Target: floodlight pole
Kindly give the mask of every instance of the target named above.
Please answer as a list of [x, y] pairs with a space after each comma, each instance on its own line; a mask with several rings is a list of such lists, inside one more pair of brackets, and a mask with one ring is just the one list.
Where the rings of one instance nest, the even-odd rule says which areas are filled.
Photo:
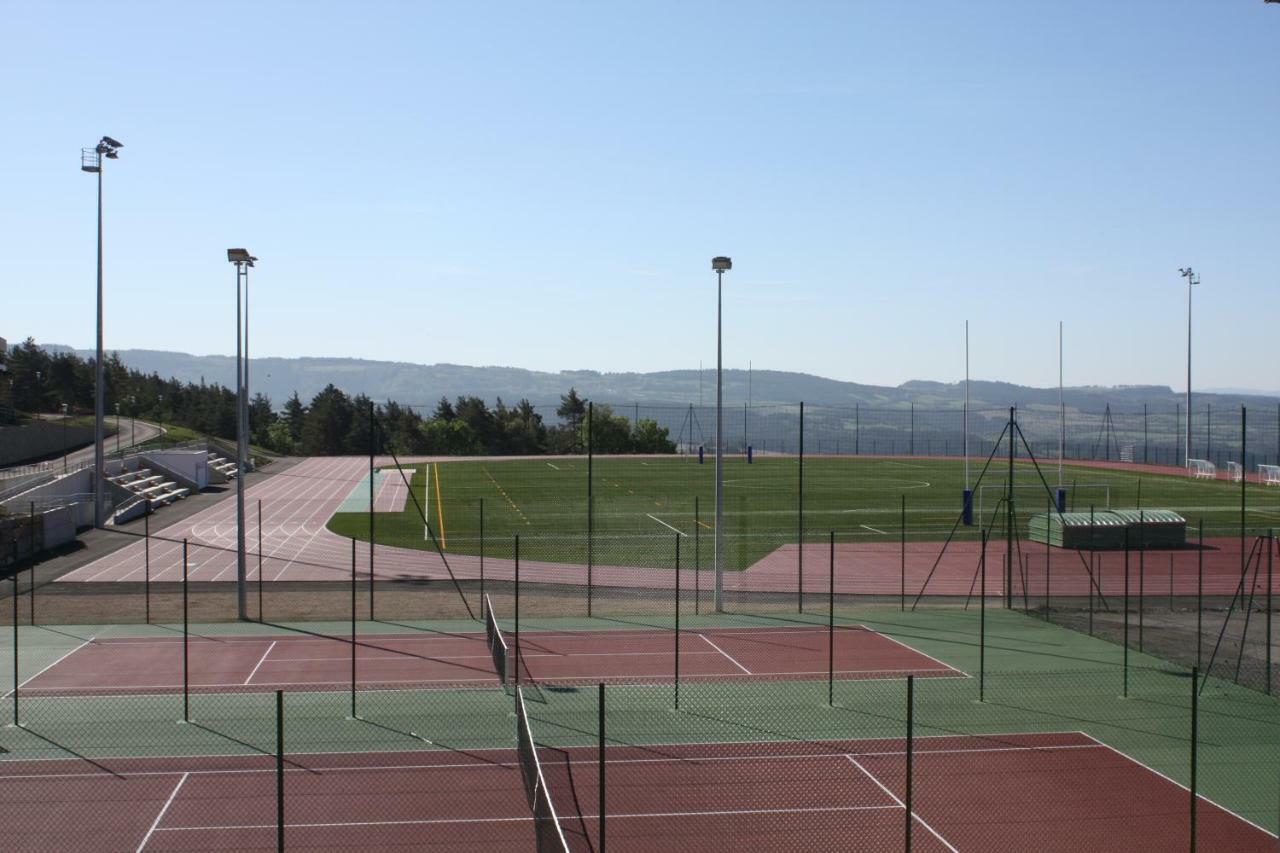
[[716, 379], [716, 440], [715, 463], [715, 527], [713, 560], [714, 570], [714, 608], [716, 612], [723, 612], [723, 572], [724, 550], [723, 511], [723, 443], [722, 382], [722, 275], [733, 267], [729, 257], [718, 256], [712, 259], [712, 267], [717, 275], [717, 356]]
[[[245, 524], [245, 477], [248, 469], [247, 364], [247, 344], [248, 288], [249, 270], [257, 260], [244, 249], [228, 249], [228, 259], [236, 266], [236, 350], [237, 416], [237, 484], [236, 488], [237, 544], [237, 601], [238, 619], [247, 620], [246, 593], [246, 582], [247, 570]], [[244, 323], [242, 326], [241, 291], [242, 285], [244, 292]]]
[[1190, 266], [1179, 270], [1181, 276], [1187, 279], [1188, 310], [1187, 315], [1187, 368], [1186, 401], [1185, 442], [1184, 467], [1189, 468], [1190, 462], [1192, 431], [1192, 393], [1191, 388], [1192, 366], [1192, 289], [1193, 285], [1199, 284], [1199, 278]]

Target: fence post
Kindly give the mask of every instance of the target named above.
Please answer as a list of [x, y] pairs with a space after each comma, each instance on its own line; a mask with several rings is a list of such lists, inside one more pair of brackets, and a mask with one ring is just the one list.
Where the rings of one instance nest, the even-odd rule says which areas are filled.
[[1269, 530], [1267, 537], [1267, 574], [1265, 630], [1266, 638], [1266, 694], [1270, 696], [1272, 689], [1272, 589], [1273, 567], [1273, 552], [1275, 548], [1274, 530]]
[[587, 616], [592, 617], [593, 603], [593, 527], [594, 517], [593, 494], [593, 440], [594, 402], [588, 402], [587, 423], [587, 595]]
[[518, 689], [520, 685], [521, 658], [520, 645], [520, 563], [519, 534], [515, 534], [513, 547], [514, 591], [514, 641], [515, 663], [515, 682]]
[[1129, 530], [1126, 526], [1124, 537], [1124, 590], [1123, 613], [1123, 625], [1122, 696], [1127, 698], [1128, 688], [1129, 632], [1130, 580], [1129, 582], [1130, 566]]
[[1199, 683], [1198, 668], [1193, 668], [1191, 682], [1191, 723], [1190, 746], [1190, 773], [1189, 784], [1190, 804], [1189, 825], [1190, 831], [1189, 845], [1191, 853], [1195, 853], [1197, 842], [1197, 770], [1198, 748], [1198, 703]]
[[1100, 560], [1095, 560], [1097, 553], [1095, 535], [1095, 514], [1094, 505], [1090, 504], [1089, 564], [1091, 580], [1088, 586], [1089, 602], [1089, 635], [1093, 637], [1094, 627], [1094, 589], [1095, 583], [1101, 593], [1101, 585], [1098, 579], [1100, 575]]
[[[35, 502], [31, 500], [29, 515], [29, 558], [30, 562], [29, 579], [29, 624], [33, 626], [36, 624], [35, 611], [35, 591], [36, 587], [35, 570], [36, 565]], [[15, 574], [17, 570], [15, 565]]]
[[1196, 615], [1197, 633], [1197, 646], [1196, 667], [1200, 668], [1202, 661], [1202, 629], [1203, 607], [1203, 558], [1204, 552], [1203, 517], [1198, 521], [1198, 536], [1197, 599]]
[[259, 498], [257, 507], [258, 525], [258, 575], [257, 582], [258, 602], [258, 621], [263, 623], [263, 540], [262, 517], [262, 500]]
[[479, 497], [479, 554], [480, 558], [479, 565], [479, 589], [482, 608], [485, 594], [485, 541], [484, 522], [485, 518], [484, 507], [484, 497]]
[[598, 811], [598, 845], [599, 853], [606, 853], [606, 829], [607, 801], [606, 770], [607, 766], [606, 753], [606, 685], [601, 681], [598, 685]]
[[695, 555], [694, 567], [695, 589], [695, 615], [700, 614], [700, 515], [699, 496], [694, 495], [694, 537]]
[[900, 533], [900, 611], [905, 612], [905, 572], [907, 531], [906, 508], [906, 495], [901, 494]]
[[183, 660], [183, 722], [189, 722], [189, 624], [188, 569], [188, 540], [184, 538], [182, 556], [182, 606], [183, 640], [182, 644]]
[[797, 519], [798, 527], [797, 570], [797, 593], [798, 613], [803, 613], [803, 567], [804, 517], [804, 402], [801, 400], [799, 408], [798, 476], [798, 514]]
[[352, 536], [351, 541], [350, 607], [350, 719], [357, 719], [357, 699], [356, 692], [357, 670], [357, 634], [356, 617], [357, 595], [357, 581], [356, 562], [357, 540]]
[[680, 687], [680, 536], [678, 532], [675, 536], [675, 578], [674, 625], [674, 708], [679, 711]]
[[369, 620], [374, 621], [374, 580], [375, 558], [375, 516], [374, 512], [375, 494], [374, 482], [375, 478], [375, 433], [374, 404], [371, 399], [368, 406], [369, 420], [369, 552], [370, 559], [369, 578]]
[[284, 850], [284, 690], [276, 690], [275, 695], [275, 850]]
[[12, 551], [14, 566], [14, 571], [11, 578], [12, 584], [13, 605], [12, 634], [13, 656], [13, 682], [12, 692], [14, 701], [13, 720], [14, 726], [20, 726], [19, 713], [19, 671], [20, 667], [19, 654], [18, 599], [17, 565], [18, 553], [17, 542], [15, 538], [12, 547]]
[[831, 536], [831, 568], [828, 572], [827, 579], [827, 703], [829, 707], [836, 703], [836, 532], [832, 529]]
[[905, 754], [906, 760], [905, 787], [905, 853], [910, 853], [912, 846], [913, 812], [913, 763], [914, 741], [914, 675], [907, 675], [907, 712]]
[[144, 605], [145, 623], [150, 624], [150, 549], [149, 520], [151, 513], [150, 505], [148, 501], [146, 514], [144, 516]]
[[1144, 652], [1144, 622], [1145, 600], [1145, 522], [1144, 511], [1139, 510], [1140, 522], [1138, 534], [1139, 538], [1139, 579], [1138, 602], [1138, 648], [1140, 652]]
[[980, 634], [979, 651], [980, 657], [978, 686], [979, 684], [979, 702], [984, 701], [985, 697], [985, 622], [986, 588], [986, 558], [989, 529], [980, 529], [981, 538], [979, 571], [980, 575]]

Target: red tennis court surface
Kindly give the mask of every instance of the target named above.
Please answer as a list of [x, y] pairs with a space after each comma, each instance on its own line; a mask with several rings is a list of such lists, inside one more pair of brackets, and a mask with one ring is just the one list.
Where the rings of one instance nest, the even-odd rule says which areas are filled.
[[[611, 850], [902, 850], [906, 823], [904, 743], [900, 740], [843, 741], [617, 746], [607, 752], [606, 825]], [[912, 807], [913, 849], [930, 852], [963, 850], [1114, 851], [1186, 849], [1189, 830], [1186, 789], [1081, 732], [920, 738], [915, 741]], [[221, 850], [274, 849], [276, 841], [276, 775], [272, 756], [0, 762], [0, 825], [9, 850]], [[514, 750], [490, 750], [288, 755], [284, 777], [284, 834], [289, 849], [525, 851], [533, 848], [533, 827]], [[566, 836], [575, 851], [598, 850], [600, 812], [595, 748], [539, 749]], [[1274, 850], [1276, 837], [1203, 798], [1198, 809], [1198, 848], [1209, 852]], [[114, 805], [106, 822], [68, 819], [104, 799]]]
[[[351, 679], [351, 645], [347, 639], [289, 635], [278, 637], [191, 637], [187, 656], [191, 689], [327, 690], [348, 686]], [[757, 680], [811, 680], [828, 676], [828, 638], [826, 628], [817, 627], [688, 629], [681, 632], [680, 676], [689, 681], [747, 677]], [[527, 674], [537, 681], [670, 681], [674, 676], [674, 632], [661, 630], [526, 632], [518, 639]], [[21, 694], [128, 693], [182, 690], [183, 642], [176, 638], [103, 639], [86, 642], [21, 684]], [[358, 686], [497, 684], [498, 678], [483, 634], [369, 634], [356, 637], [356, 677]], [[835, 629], [835, 676], [844, 679], [917, 676], [965, 676], [961, 672], [896, 640], [860, 625]], [[516, 636], [507, 635], [510, 659], [514, 661]]]

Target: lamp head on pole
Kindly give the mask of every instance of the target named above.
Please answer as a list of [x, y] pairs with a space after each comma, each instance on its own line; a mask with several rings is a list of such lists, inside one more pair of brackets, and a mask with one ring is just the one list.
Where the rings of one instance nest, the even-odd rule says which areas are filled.
[[712, 259], [712, 269], [719, 274], [732, 269], [732, 262], [730, 258], [726, 256], [717, 256]]
[[1199, 279], [1190, 266], [1185, 268], [1180, 268], [1179, 272], [1181, 276], [1188, 279], [1189, 285], [1194, 285], [1199, 283]]
[[242, 265], [249, 267], [254, 267], [257, 258], [251, 255], [246, 249], [240, 248], [228, 248], [227, 253], [228, 261], [237, 265], [238, 267]]
[[82, 148], [82, 171], [93, 173], [101, 172], [101, 161], [104, 156], [109, 159], [118, 159], [118, 150], [123, 147], [123, 144], [109, 136], [104, 136], [93, 148]]

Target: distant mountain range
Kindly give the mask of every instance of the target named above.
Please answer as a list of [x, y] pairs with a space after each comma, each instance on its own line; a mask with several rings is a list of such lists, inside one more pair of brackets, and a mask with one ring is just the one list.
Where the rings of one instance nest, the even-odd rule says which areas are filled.
[[[251, 360], [250, 382], [252, 391], [266, 393], [278, 409], [295, 390], [305, 402], [330, 382], [351, 395], [362, 393], [376, 400], [392, 399], [405, 404], [432, 405], [443, 396], [477, 395], [491, 404], [499, 397], [509, 404], [525, 398], [536, 404], [554, 404], [572, 386], [585, 398], [611, 403], [714, 403], [714, 370], [681, 370], [646, 373], [605, 373], [589, 370], [547, 372], [495, 366], [432, 365], [344, 358], [268, 358]], [[797, 403], [895, 408], [914, 405], [928, 409], [951, 409], [963, 406], [964, 384], [915, 380], [891, 387], [839, 381], [802, 373], [766, 370], [752, 371], [725, 370], [725, 403], [740, 406], [748, 400], [757, 405]], [[117, 351], [122, 361], [131, 368], [194, 383], [234, 384], [235, 357], [137, 349]], [[1118, 410], [1140, 409], [1144, 405], [1171, 409], [1183, 399], [1182, 393], [1165, 386], [1067, 387], [1063, 396], [1068, 407], [1086, 411], [1102, 411], [1108, 404]], [[970, 390], [974, 408], [1057, 407], [1058, 390], [987, 381], [973, 381]], [[1197, 393], [1197, 402], [1228, 407], [1277, 405], [1280, 395], [1228, 389]], [[92, 357], [92, 351], [45, 344], [48, 351], [73, 351], [82, 357]]]

